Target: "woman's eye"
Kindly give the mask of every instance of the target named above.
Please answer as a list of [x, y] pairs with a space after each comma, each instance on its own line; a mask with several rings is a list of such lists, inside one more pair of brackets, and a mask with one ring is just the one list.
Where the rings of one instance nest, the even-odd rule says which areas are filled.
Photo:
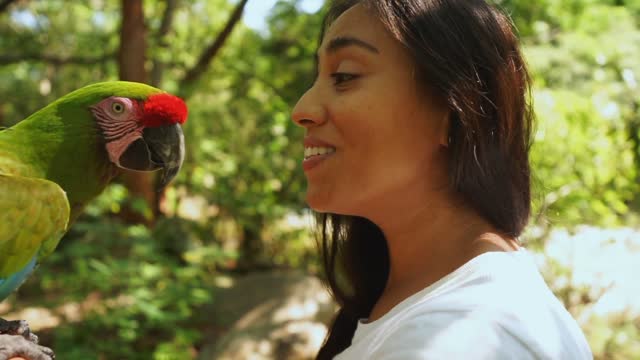
[[112, 109], [114, 112], [119, 114], [123, 112], [125, 108], [123, 104], [118, 102], [114, 102], [112, 105]]
[[354, 74], [337, 72], [332, 74], [331, 75], [331, 76], [334, 80], [334, 85], [340, 85], [351, 80], [353, 80], [358, 77], [358, 76]]

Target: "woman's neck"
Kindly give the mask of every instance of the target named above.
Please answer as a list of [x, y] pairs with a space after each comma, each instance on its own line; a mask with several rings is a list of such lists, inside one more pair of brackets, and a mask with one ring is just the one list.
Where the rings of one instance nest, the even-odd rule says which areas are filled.
[[480, 254], [491, 251], [508, 251], [517, 249], [517, 241], [498, 233], [494, 227], [467, 206], [453, 196], [432, 197], [430, 202], [421, 202], [422, 205], [411, 207], [411, 200], [407, 199], [401, 212], [396, 211], [374, 222], [381, 228], [387, 240], [390, 260], [390, 272], [384, 292], [371, 313], [370, 320], [374, 320], [383, 315], [404, 299], [432, 284]]

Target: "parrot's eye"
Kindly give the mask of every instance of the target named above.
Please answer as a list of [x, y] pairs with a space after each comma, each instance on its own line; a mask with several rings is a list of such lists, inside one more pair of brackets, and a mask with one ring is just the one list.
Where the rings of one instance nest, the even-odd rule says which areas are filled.
[[112, 105], [112, 109], [116, 114], [120, 114], [124, 112], [125, 108], [124, 104], [123, 104], [119, 102], [114, 102]]

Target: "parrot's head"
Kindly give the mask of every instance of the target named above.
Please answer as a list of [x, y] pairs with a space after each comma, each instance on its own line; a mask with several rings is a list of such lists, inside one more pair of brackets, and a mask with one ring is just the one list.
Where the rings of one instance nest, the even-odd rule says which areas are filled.
[[102, 135], [109, 159], [116, 167], [138, 171], [149, 171], [162, 170], [159, 188], [164, 187], [173, 179], [180, 169], [184, 159], [184, 138], [181, 125], [185, 123], [188, 112], [185, 102], [180, 98], [152, 87], [138, 83], [122, 82], [111, 82], [91, 85], [80, 90], [86, 91], [92, 89], [102, 96], [90, 96], [94, 101], [88, 105], [97, 127]]

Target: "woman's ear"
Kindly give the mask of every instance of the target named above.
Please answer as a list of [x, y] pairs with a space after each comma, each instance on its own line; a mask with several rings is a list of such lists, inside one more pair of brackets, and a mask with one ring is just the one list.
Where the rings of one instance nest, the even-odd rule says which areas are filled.
[[448, 148], [450, 143], [450, 122], [451, 114], [450, 109], [444, 112], [443, 117], [440, 122], [441, 125], [439, 131], [439, 143], [443, 148]]

